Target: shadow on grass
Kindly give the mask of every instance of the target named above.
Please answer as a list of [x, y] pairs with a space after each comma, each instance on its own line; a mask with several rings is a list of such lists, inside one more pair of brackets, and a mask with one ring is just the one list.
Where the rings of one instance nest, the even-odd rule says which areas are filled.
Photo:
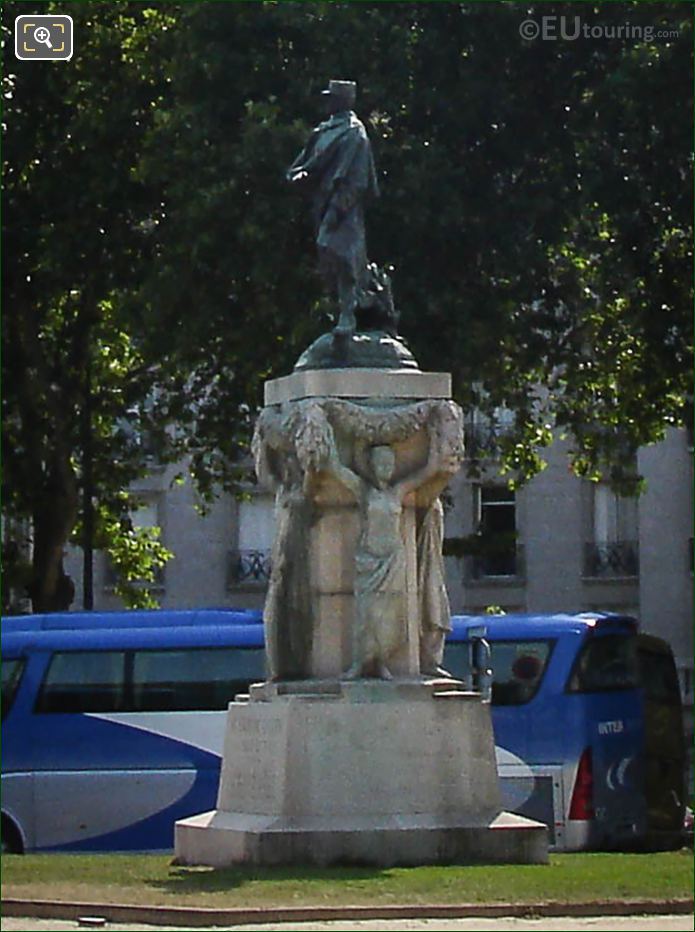
[[146, 886], [162, 892], [176, 895], [216, 893], [238, 889], [251, 882], [285, 882], [289, 884], [296, 882], [316, 881], [333, 882], [366, 881], [384, 877], [388, 874], [388, 870], [368, 867], [350, 866], [340, 866], [323, 868], [301, 867], [256, 868], [250, 867], [224, 868], [171, 866], [166, 880], [146, 880]]

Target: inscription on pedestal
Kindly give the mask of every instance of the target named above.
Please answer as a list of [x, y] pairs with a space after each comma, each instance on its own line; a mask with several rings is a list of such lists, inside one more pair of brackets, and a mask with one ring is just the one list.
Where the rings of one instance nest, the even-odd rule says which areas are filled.
[[282, 781], [277, 767], [267, 767], [267, 760], [276, 760], [284, 754], [286, 729], [286, 723], [280, 718], [262, 713], [258, 714], [257, 707], [246, 705], [236, 707], [232, 703], [228, 713], [228, 724], [217, 805], [222, 809], [231, 809], [246, 813], [266, 813], [281, 805]]
[[[414, 814], [436, 820], [443, 811], [478, 818], [481, 813], [493, 814], [500, 810], [489, 709], [468, 697], [442, 705], [433, 701], [426, 686], [418, 697], [400, 699], [386, 691], [371, 702], [355, 701], [348, 689], [343, 697], [303, 699], [299, 696], [254, 703], [238, 710], [231, 706], [218, 804], [220, 810], [290, 819], [336, 819], [402, 817]], [[472, 745], [488, 747], [485, 760], [469, 754]]]

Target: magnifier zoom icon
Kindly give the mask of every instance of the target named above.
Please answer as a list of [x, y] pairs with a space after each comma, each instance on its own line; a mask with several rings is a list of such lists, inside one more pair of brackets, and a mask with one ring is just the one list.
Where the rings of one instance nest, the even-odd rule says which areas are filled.
[[44, 26], [38, 26], [34, 32], [34, 37], [35, 41], [44, 44], [46, 44], [49, 49], [53, 49], [50, 39], [50, 32], [48, 28]]

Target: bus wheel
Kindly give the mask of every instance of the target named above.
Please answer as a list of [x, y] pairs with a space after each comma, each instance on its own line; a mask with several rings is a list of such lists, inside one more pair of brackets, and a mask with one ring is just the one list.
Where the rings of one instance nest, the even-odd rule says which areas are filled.
[[20, 833], [14, 822], [7, 816], [3, 814], [0, 823], [0, 849], [3, 854], [23, 854], [23, 845]]

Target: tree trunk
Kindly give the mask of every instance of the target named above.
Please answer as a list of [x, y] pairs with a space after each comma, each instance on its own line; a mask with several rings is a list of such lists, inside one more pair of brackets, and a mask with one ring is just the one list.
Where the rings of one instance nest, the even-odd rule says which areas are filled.
[[78, 492], [76, 478], [68, 459], [63, 457], [62, 462], [54, 463], [47, 473], [43, 493], [39, 495], [33, 515], [33, 544], [32, 579], [29, 588], [34, 613], [53, 612], [67, 610], [74, 599], [74, 583], [64, 572], [63, 561], [64, 549], [77, 519], [78, 511]]

